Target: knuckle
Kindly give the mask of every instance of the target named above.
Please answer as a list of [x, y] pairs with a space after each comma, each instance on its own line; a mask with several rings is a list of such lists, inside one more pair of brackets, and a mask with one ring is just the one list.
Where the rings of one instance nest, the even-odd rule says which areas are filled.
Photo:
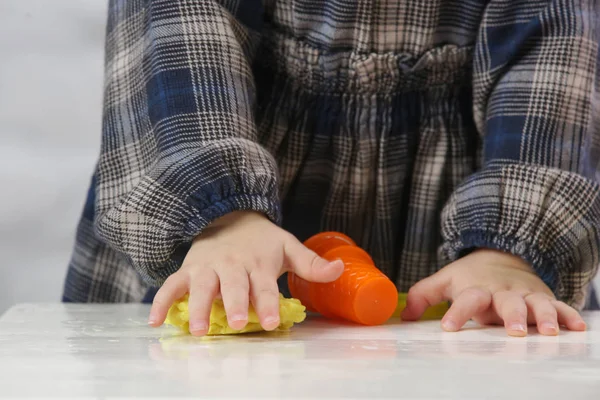
[[466, 291], [462, 294], [467, 298], [471, 300], [471, 301], [479, 303], [487, 301], [489, 298], [490, 294], [484, 290], [480, 288], [470, 288], [465, 290]]
[[169, 301], [170, 294], [168, 293], [164, 293], [164, 292], [161, 294], [159, 293], [158, 292], [153, 301], [153, 307], [161, 309], [165, 308], [170, 307]]
[[557, 315], [554, 311], [554, 313], [550, 312], [545, 312], [541, 313], [538, 313], [536, 316], [535, 320], [539, 322], [540, 321], [556, 321], [557, 317]]
[[233, 265], [237, 265], [241, 263], [243, 258], [240, 254], [233, 252], [231, 252], [224, 255], [222, 260], [222, 264], [225, 266], [229, 267]]
[[251, 270], [264, 269], [266, 263], [266, 259], [262, 256], [256, 255], [252, 257], [250, 264], [251, 266]]
[[547, 293], [543, 292], [545, 293], [540, 293], [543, 298], [551, 302], [554, 301], [556, 301], [556, 297], [551, 293]]
[[531, 292], [522, 297], [527, 301], [533, 303], [537, 303], [535, 304], [546, 302], [550, 302], [554, 299], [547, 294], [546, 293], [536, 292]]
[[310, 257], [310, 263], [311, 269], [316, 270], [318, 269], [318, 265], [321, 259], [316, 253], [311, 250], [307, 250], [308, 257]]
[[231, 292], [247, 292], [249, 287], [247, 279], [246, 281], [236, 279], [234, 280], [229, 280], [221, 281], [220, 286], [222, 291]]
[[413, 285], [408, 291], [407, 295], [411, 297], [418, 294], [419, 292], [418, 286], [417, 285]]
[[190, 304], [189, 311], [190, 317], [194, 318], [203, 317], [210, 313], [210, 312], [212, 308], [212, 302], [205, 300], [206, 301], [197, 302], [193, 304]]
[[517, 311], [513, 311], [511, 314], [507, 314], [506, 320], [520, 321], [518, 322], [523, 321], [523, 322], [527, 321], [527, 314], [522, 312]]
[[501, 290], [494, 292], [492, 296], [495, 302], [502, 302], [506, 299], [507, 299], [510, 294], [510, 292], [506, 290]]
[[163, 287], [165, 286], [169, 286], [175, 284], [181, 279], [181, 275], [179, 272], [175, 272], [167, 277], [164, 282]]
[[279, 291], [276, 289], [272, 287], [263, 287], [255, 291], [255, 295], [258, 297], [263, 297], [279, 298]]
[[205, 267], [198, 263], [194, 262], [190, 262], [184, 261], [180, 269], [180, 271], [188, 271], [191, 273], [195, 273], [201, 270]]
[[284, 243], [291, 244], [296, 244], [300, 243], [296, 237], [291, 233], [287, 231], [283, 230], [282, 229], [281, 236], [281, 237]]
[[273, 280], [275, 281], [276, 279], [273, 274], [259, 268], [253, 269], [249, 272], [248, 276], [251, 283], [251, 286], [255, 287], [256, 286], [261, 286], [270, 281]]
[[554, 320], [557, 316], [557, 312], [555, 308], [549, 303], [541, 303], [533, 306], [532, 309], [537, 320], [538, 319], [543, 319], [554, 318]]
[[422, 297], [426, 295], [426, 292], [424, 291], [425, 285], [424, 287], [423, 281], [421, 281], [416, 283], [416, 284], [409, 288], [407, 295], [407, 296], [411, 298], [416, 297]]
[[214, 281], [202, 280], [201, 281], [195, 282], [192, 286], [194, 292], [197, 293], [212, 293], [216, 292], [217, 286], [217, 282]]
[[552, 298], [551, 303], [556, 307], [560, 307], [561, 309], [561, 311], [573, 312], [577, 312], [577, 310], [571, 306], [564, 302], [559, 300], [553, 299]]
[[196, 287], [201, 286], [216, 286], [218, 283], [218, 277], [216, 273], [213, 269], [209, 268], [201, 268], [196, 271], [192, 274], [190, 278], [192, 282], [192, 286]]
[[219, 285], [218, 279], [214, 276], [206, 276], [206, 277], [194, 279], [190, 285], [191, 291], [195, 294], [207, 294], [214, 295], [218, 291]]
[[248, 264], [248, 268], [249, 274], [265, 274], [269, 271], [273, 270], [273, 268], [275, 263], [267, 256], [261, 255], [257, 255], [252, 258]]
[[162, 304], [169, 301], [169, 300], [172, 296], [172, 293], [174, 293], [174, 289], [169, 286], [165, 285], [163, 285], [158, 291], [154, 297], [153, 304]]

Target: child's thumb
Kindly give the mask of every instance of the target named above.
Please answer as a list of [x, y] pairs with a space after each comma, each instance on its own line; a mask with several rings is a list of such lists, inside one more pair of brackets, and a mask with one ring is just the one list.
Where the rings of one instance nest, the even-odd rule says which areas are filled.
[[341, 260], [329, 261], [319, 256], [314, 252], [306, 247], [294, 238], [288, 241], [285, 245], [285, 264], [288, 270], [293, 272], [300, 277], [308, 281], [315, 282], [331, 282], [337, 279], [342, 273], [344, 269], [344, 265]]

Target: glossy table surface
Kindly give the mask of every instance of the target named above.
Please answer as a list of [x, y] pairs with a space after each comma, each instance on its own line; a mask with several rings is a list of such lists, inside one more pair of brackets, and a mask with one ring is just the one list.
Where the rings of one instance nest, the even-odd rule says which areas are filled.
[[580, 333], [562, 331], [558, 337], [542, 337], [533, 330], [527, 338], [509, 338], [501, 328], [481, 328], [471, 325], [459, 333], [442, 333], [438, 321], [407, 323], [395, 320], [381, 327], [360, 327], [335, 323], [314, 316], [287, 333], [258, 334], [200, 339], [180, 335], [172, 328], [151, 329], [146, 326], [147, 305], [26, 305], [15, 306], [0, 318], [0, 398], [36, 397], [41, 398], [178, 398], [189, 397], [224, 398], [394, 398], [419, 399], [600, 399], [600, 313], [584, 314], [590, 330]]

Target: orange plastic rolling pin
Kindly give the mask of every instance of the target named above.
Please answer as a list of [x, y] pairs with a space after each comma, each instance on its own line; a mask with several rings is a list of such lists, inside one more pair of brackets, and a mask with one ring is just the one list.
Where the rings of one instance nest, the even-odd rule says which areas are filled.
[[357, 246], [355, 242], [344, 234], [336, 232], [323, 232], [312, 237], [305, 241], [305, 246], [327, 260], [341, 259], [345, 266], [344, 272], [336, 281], [328, 283], [314, 283], [306, 281], [292, 273], [288, 273], [288, 284], [293, 297], [299, 299], [309, 311], [317, 312], [328, 318], [339, 318], [365, 325], [379, 325], [385, 323], [394, 313], [398, 305], [398, 292], [393, 282], [377, 269], [373, 261], [367, 252]]

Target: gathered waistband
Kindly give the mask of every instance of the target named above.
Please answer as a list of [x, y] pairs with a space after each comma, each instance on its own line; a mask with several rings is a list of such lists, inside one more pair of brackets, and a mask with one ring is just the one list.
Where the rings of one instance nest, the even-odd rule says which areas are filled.
[[280, 32], [270, 30], [265, 33], [256, 61], [261, 69], [265, 69], [274, 74], [282, 74], [307, 91], [315, 93], [342, 94], [374, 94], [383, 95], [404, 92], [424, 91], [436, 86], [462, 86], [467, 83], [471, 76], [472, 47], [460, 47], [453, 45], [447, 45], [435, 48], [416, 58], [406, 54], [388, 53], [379, 54], [375, 53], [364, 54], [353, 50], [331, 52], [317, 48]]

